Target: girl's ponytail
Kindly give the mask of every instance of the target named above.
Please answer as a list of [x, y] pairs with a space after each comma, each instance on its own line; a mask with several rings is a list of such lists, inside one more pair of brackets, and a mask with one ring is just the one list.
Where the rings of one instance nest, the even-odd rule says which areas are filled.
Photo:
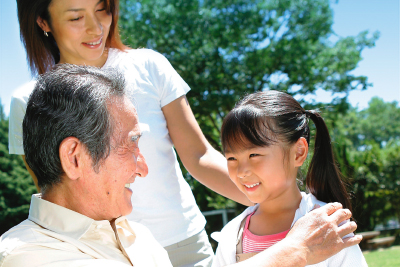
[[351, 210], [351, 203], [344, 183], [340, 172], [335, 161], [331, 144], [330, 136], [326, 125], [323, 119], [318, 112], [311, 110], [306, 112], [306, 116], [312, 120], [316, 127], [316, 132], [314, 153], [306, 177], [306, 184], [309, 191], [318, 199], [325, 202], [340, 202], [343, 206], [343, 207]]

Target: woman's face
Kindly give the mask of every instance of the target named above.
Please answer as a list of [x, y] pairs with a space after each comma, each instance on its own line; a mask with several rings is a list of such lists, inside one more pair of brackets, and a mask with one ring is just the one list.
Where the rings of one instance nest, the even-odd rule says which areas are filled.
[[52, 0], [48, 8], [50, 15], [50, 22], [38, 19], [38, 23], [41, 28], [47, 32], [51, 32], [57, 43], [60, 53], [60, 63], [67, 63], [81, 65], [88, 65], [101, 67], [105, 62], [107, 58], [107, 53], [104, 53], [106, 41], [109, 33], [109, 29], [112, 21], [112, 15], [108, 13], [105, 9], [104, 1], [100, 0]]

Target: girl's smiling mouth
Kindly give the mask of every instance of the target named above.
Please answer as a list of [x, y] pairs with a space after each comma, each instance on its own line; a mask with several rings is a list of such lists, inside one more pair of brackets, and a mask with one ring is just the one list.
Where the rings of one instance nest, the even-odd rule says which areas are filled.
[[254, 191], [258, 188], [261, 183], [259, 181], [258, 183], [250, 184], [244, 184], [246, 190], [249, 191]]

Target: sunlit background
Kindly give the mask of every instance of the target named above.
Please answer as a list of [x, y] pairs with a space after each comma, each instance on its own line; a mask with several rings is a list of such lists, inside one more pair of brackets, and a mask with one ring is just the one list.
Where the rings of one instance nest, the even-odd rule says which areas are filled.
[[[331, 6], [334, 11], [334, 20], [333, 29], [336, 34], [341, 37], [357, 35], [360, 31], [369, 30], [371, 34], [376, 31], [381, 32], [374, 48], [366, 49], [362, 52], [363, 59], [353, 73], [357, 75], [364, 75], [372, 85], [366, 91], [351, 91], [349, 95], [349, 102], [360, 109], [366, 108], [370, 99], [374, 96], [382, 98], [385, 102], [400, 101], [400, 84], [399, 80], [400, 74], [400, 49], [399, 42], [400, 36], [399, 4], [398, 0], [345, 0], [337, 2], [332, 0]], [[0, 5], [0, 96], [4, 109], [5, 115], [9, 114], [11, 96], [14, 90], [32, 78], [26, 62], [26, 56], [23, 46], [20, 41], [18, 23], [16, 12], [16, 0], [1, 0]], [[331, 98], [330, 93], [321, 90], [314, 96], [309, 96], [320, 102], [329, 102]]]

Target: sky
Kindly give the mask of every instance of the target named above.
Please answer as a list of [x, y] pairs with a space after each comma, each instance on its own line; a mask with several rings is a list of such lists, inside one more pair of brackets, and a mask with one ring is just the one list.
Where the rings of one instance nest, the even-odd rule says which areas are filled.
[[[348, 100], [352, 105], [361, 109], [366, 108], [371, 98], [377, 96], [388, 102], [396, 101], [400, 102], [400, 20], [399, 15], [400, 11], [399, 0], [345, 0], [337, 1], [331, 0], [331, 6], [334, 12], [334, 19], [333, 30], [338, 37], [355, 36], [362, 31], [368, 30], [371, 34], [376, 31], [380, 31], [380, 37], [376, 42], [376, 47], [364, 49], [362, 53], [363, 60], [358, 65], [356, 69], [351, 72], [355, 75], [362, 75], [367, 77], [372, 86], [362, 92], [358, 90], [350, 92]], [[0, 0], [0, 99], [7, 117], [9, 113], [11, 97], [15, 89], [32, 79], [26, 60], [25, 50], [20, 40], [15, 0]], [[307, 98], [314, 99], [319, 102], [330, 102], [332, 95], [320, 89], [315, 95]]]

